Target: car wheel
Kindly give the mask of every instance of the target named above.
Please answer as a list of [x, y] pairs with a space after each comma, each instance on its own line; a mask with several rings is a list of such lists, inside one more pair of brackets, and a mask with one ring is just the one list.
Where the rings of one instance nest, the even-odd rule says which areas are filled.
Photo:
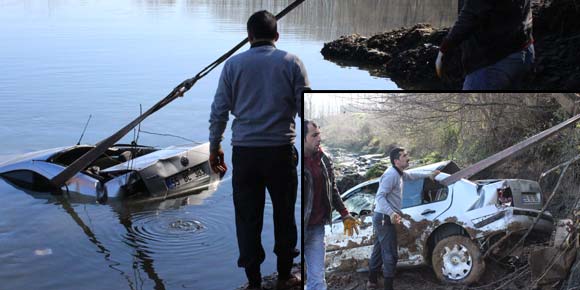
[[445, 238], [437, 242], [432, 255], [432, 262], [434, 271], [439, 280], [450, 283], [459, 284], [471, 284], [478, 281], [481, 277], [485, 270], [485, 264], [479, 248], [469, 237], [453, 235]]

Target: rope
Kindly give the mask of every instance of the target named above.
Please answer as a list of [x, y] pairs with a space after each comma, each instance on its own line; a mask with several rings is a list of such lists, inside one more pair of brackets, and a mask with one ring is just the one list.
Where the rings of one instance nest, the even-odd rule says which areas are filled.
[[[235, 46], [229, 51], [213, 62], [200, 71], [197, 75], [183, 82], [174, 89], [174, 93], [175, 92], [181, 95], [190, 89], [197, 81], [205, 76], [224, 61], [236, 52], [240, 48], [242, 47], [249, 41], [247, 37]], [[291, 11], [300, 5], [300, 4], [306, 0], [296, 0], [275, 16], [276, 19], [279, 20]]]
[[[236, 46], [202, 70], [194, 77], [186, 80], [176, 87], [163, 99], [154, 105], [144, 113], [112, 135], [98, 143], [96, 147], [89, 151], [72, 163], [61, 172], [51, 179], [51, 182], [55, 188], [59, 188], [67, 182], [70, 178], [83, 169], [97, 158], [124, 136], [132, 129], [143, 121], [147, 117], [165, 106], [178, 97], [181, 97], [187, 91], [200, 79], [224, 61], [236, 51], [248, 42], [247, 37]], [[282, 11], [276, 15], [276, 19], [280, 19], [292, 10], [306, 0], [296, 0]]]
[[159, 133], [142, 130], [140, 132], [152, 135], [156, 135], [161, 136], [178, 138], [183, 140], [197, 144], [201, 144], [201, 142], [190, 139], [177, 135], [170, 134], [166, 133]]

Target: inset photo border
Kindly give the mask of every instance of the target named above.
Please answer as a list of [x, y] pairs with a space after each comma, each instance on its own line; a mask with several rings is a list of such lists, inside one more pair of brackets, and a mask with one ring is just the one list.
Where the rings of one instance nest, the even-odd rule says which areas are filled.
[[[545, 276], [554, 272], [553, 265], [572, 266], [574, 246], [578, 235], [570, 235], [563, 224], [579, 220], [580, 172], [580, 119], [578, 104], [580, 94], [525, 92], [503, 93], [474, 92], [327, 91], [308, 91], [303, 94], [302, 195], [303, 254], [306, 290], [325, 283], [329, 289], [363, 289], [394, 284], [401, 289], [447, 289], [448, 283], [485, 286], [491, 289], [528, 289], [556, 281]], [[566, 274], [558, 279], [565, 282]]]

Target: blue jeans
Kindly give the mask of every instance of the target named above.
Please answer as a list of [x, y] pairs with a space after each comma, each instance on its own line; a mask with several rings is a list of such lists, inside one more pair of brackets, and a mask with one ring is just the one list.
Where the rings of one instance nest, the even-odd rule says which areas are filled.
[[389, 216], [381, 213], [375, 212], [373, 216], [373, 230], [375, 235], [375, 239], [371, 257], [369, 261], [369, 268], [370, 274], [381, 272], [381, 265], [384, 278], [394, 278], [396, 266], [398, 259], [397, 234], [394, 226], [391, 222]]
[[468, 74], [465, 78], [463, 85], [463, 90], [490, 90], [513, 89], [518, 89], [525, 76], [531, 71], [534, 60], [534, 48], [532, 44], [525, 49], [511, 54], [495, 63], [485, 67], [480, 68]]
[[324, 225], [309, 225], [307, 228], [304, 243], [304, 254], [307, 271], [307, 278], [306, 289], [311, 290], [326, 290], [327, 288], [325, 278], [325, 271], [324, 267], [325, 259], [325, 247], [324, 238], [325, 230]]

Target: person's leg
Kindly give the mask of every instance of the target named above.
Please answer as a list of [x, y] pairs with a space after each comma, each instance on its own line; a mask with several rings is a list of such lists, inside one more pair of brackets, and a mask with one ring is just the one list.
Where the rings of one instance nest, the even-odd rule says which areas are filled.
[[298, 180], [293, 145], [274, 147], [268, 148], [268, 154], [264, 154], [264, 172], [266, 176], [266, 185], [272, 201], [273, 211], [275, 242], [274, 251], [277, 255], [278, 261], [277, 265], [279, 278], [283, 280], [291, 278], [291, 271], [293, 260], [299, 253], [296, 249], [297, 241], [297, 229], [295, 219], [295, 205], [297, 194], [297, 188]]
[[373, 216], [373, 229], [375, 237], [373, 248], [369, 262], [369, 282], [371, 282], [366, 285], [370, 288], [375, 287], [378, 282], [378, 274], [380, 273], [383, 262], [382, 262], [380, 236], [385, 233], [382, 232], [380, 227], [382, 222], [382, 214], [375, 212]]
[[535, 53], [533, 44], [528, 47], [517, 54], [517, 59], [514, 55], [514, 61], [515, 63], [513, 67], [512, 80], [511, 84], [510, 89], [518, 89], [522, 88], [523, 83], [527, 75], [531, 73], [533, 69], [534, 63]]
[[395, 273], [397, 260], [398, 260], [397, 237], [395, 228], [393, 224], [392, 225], [389, 216], [383, 216], [384, 220], [381, 224], [382, 229], [381, 229], [384, 233], [381, 237], [380, 244], [381, 242], [381, 254], [383, 262], [383, 273], [385, 290], [391, 290]]
[[324, 265], [325, 262], [324, 225], [315, 225], [307, 227], [304, 243], [304, 256], [306, 264], [307, 276], [306, 289], [311, 290], [326, 290], [325, 272]]
[[511, 82], [508, 74], [503, 70], [494, 64], [489, 66], [483, 67], [476, 70], [467, 75], [466, 76], [463, 85], [463, 90], [494, 90], [505, 89], [509, 87]]
[[532, 45], [525, 49], [511, 54], [495, 63], [485, 67], [477, 69], [466, 76], [463, 85], [463, 90], [490, 90], [513, 89], [518, 89], [525, 76], [532, 70], [534, 54]]
[[261, 243], [261, 234], [263, 223], [263, 218], [265, 198], [265, 186], [260, 173], [256, 168], [262, 167], [257, 163], [255, 157], [261, 154], [252, 148], [234, 147], [232, 159], [233, 167], [233, 194], [236, 222], [236, 231], [240, 255], [238, 261], [238, 266], [245, 268], [247, 276], [251, 286], [259, 287], [261, 283], [260, 264], [265, 260], [265, 253]]

